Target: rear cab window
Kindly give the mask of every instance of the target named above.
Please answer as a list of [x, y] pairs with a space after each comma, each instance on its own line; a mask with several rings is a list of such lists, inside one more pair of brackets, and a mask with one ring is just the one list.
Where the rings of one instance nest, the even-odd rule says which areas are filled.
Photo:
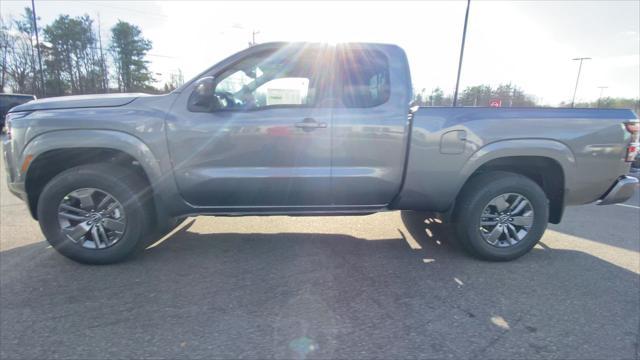
[[340, 82], [338, 90], [340, 101], [343, 107], [350, 108], [364, 108], [375, 107], [384, 104], [389, 100], [390, 94], [390, 86], [389, 63], [386, 55], [380, 51], [369, 49], [346, 49], [338, 53], [338, 69], [340, 76]]

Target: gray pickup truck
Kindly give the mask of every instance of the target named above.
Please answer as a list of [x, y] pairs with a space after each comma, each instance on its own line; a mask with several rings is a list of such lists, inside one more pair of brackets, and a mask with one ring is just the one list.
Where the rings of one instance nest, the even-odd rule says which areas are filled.
[[173, 228], [188, 215], [355, 215], [394, 210], [442, 212], [453, 223], [458, 241], [472, 254], [488, 260], [511, 260], [528, 252], [543, 235], [548, 222], [559, 223], [565, 206], [597, 202], [603, 205], [625, 201], [634, 193], [638, 181], [626, 175], [638, 149], [638, 116], [626, 109], [475, 108], [453, 107], [420, 108], [411, 105], [412, 87], [407, 58], [402, 49], [393, 45], [355, 43], [349, 44], [267, 43], [234, 54], [167, 95], [128, 94], [62, 97], [37, 100], [13, 108], [7, 116], [8, 132], [3, 148], [10, 190], [25, 201], [51, 245], [69, 258], [86, 263], [112, 263], [123, 259]]

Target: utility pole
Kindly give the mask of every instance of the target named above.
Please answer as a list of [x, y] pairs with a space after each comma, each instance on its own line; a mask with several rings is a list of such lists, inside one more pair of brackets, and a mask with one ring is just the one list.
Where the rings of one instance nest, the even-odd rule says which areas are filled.
[[578, 57], [580, 58], [575, 58], [571, 60], [578, 61], [579, 61], [579, 67], [576, 82], [572, 99], [571, 106], [573, 108], [575, 104], [575, 99], [577, 91], [579, 80], [580, 77], [582, 64], [584, 60], [591, 60], [591, 58], [589, 57]]
[[34, 32], [33, 30], [34, 26], [33, 21], [31, 25], [31, 29], [29, 32], [29, 40], [31, 56], [31, 70], [33, 74], [33, 88], [32, 88], [34, 95], [38, 95], [39, 97], [38, 90], [39, 87], [38, 84], [40, 81], [36, 78], [38, 78], [38, 74], [36, 70], [36, 65], [35, 61], [36, 57], [34, 51], [34, 45], [33, 40]]
[[[511, 95], [510, 93], [509, 102], [509, 107], [513, 107], [513, 100], [516, 96], [516, 86], [514, 86]], [[511, 82], [510, 83], [511, 85]]]
[[35, 32], [37, 53], [39, 64], [41, 83], [42, 96], [46, 96], [46, 92], [45, 85], [42, 63], [39, 38], [38, 32], [37, 19], [35, 7], [35, 1], [31, 0], [32, 6], [33, 23]]
[[601, 102], [601, 98], [602, 100], [604, 90], [608, 88], [608, 86], [598, 86], [598, 87], [600, 90], [599, 99], [598, 97], [597, 106], [599, 109]]
[[256, 45], [256, 38], [255, 40], [256, 35], [260, 33], [261, 32], [254, 29], [252, 31], [252, 39], [250, 44], [248, 45], [251, 47]]
[[98, 22], [98, 26], [99, 48], [101, 60], [102, 79], [104, 92], [107, 93], [108, 91], [108, 79], [107, 75], [105, 59], [104, 57], [102, 44], [101, 37], [101, 26], [100, 15], [101, 14], [97, 13]]
[[4, 92], [5, 79], [6, 69], [6, 60], [7, 50], [5, 49], [4, 48], [3, 53], [2, 66], [0, 82], [0, 92]]
[[467, 4], [465, 16], [463, 32], [459, 60], [459, 64], [458, 68], [456, 84], [454, 93], [453, 104], [454, 107], [457, 106], [457, 102], [459, 86], [460, 79], [461, 73], [461, 69], [463, 58], [465, 44], [467, 28], [468, 20], [470, 5], [471, 0], [467, 0]]

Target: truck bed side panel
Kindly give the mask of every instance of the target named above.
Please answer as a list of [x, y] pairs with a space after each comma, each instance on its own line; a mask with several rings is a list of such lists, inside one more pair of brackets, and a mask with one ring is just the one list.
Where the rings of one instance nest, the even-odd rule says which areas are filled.
[[627, 173], [630, 165], [624, 161], [625, 150], [629, 137], [622, 124], [637, 117], [632, 111], [621, 109], [556, 109], [534, 108], [420, 108], [414, 117], [406, 180], [394, 208], [445, 211], [450, 208], [463, 184], [479, 167], [491, 160], [502, 157], [521, 156], [542, 156], [556, 161], [563, 169], [565, 180], [565, 205], [571, 205], [588, 203], [598, 199], [619, 176]]

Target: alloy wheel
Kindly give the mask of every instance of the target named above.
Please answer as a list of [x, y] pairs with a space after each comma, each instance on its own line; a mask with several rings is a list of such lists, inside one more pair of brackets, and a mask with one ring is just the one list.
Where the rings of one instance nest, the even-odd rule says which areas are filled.
[[94, 188], [83, 188], [72, 191], [63, 198], [58, 207], [58, 221], [63, 235], [73, 242], [87, 249], [106, 249], [116, 244], [122, 237], [127, 227], [124, 208], [120, 202], [110, 194], [102, 190]]
[[520, 242], [529, 232], [534, 222], [534, 211], [530, 201], [525, 196], [515, 193], [506, 193], [498, 196], [491, 200], [485, 207], [481, 215], [480, 224], [480, 233], [483, 239], [492, 246], [501, 247], [506, 247], [513, 246]]

